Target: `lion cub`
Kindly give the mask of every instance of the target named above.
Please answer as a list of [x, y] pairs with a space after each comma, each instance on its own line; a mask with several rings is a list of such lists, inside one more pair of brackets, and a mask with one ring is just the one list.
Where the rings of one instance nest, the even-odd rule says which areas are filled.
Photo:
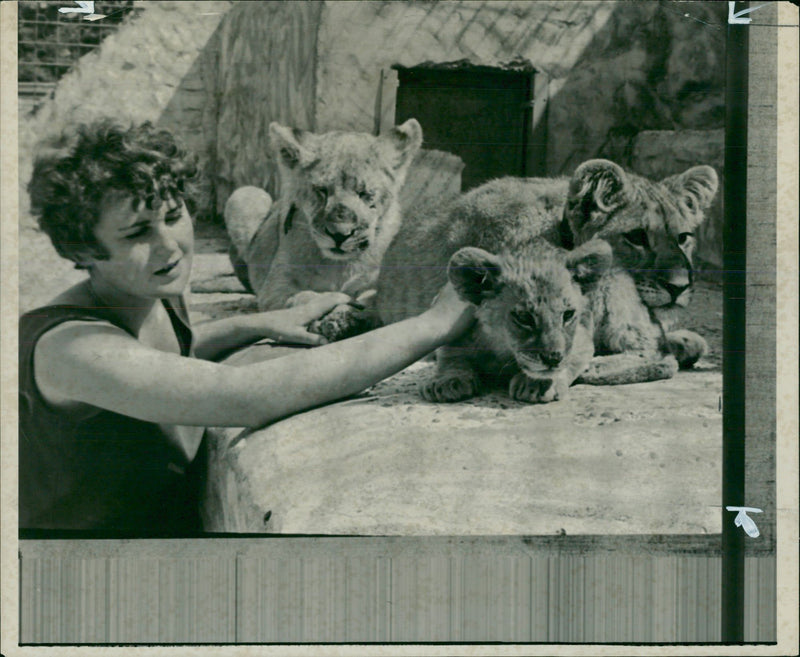
[[[673, 377], [684, 354], [678, 353], [641, 300], [630, 274], [613, 263], [613, 251], [606, 241], [595, 238], [568, 252], [542, 238], [519, 244], [496, 255], [477, 247], [462, 247], [449, 259], [446, 275], [463, 299], [477, 305], [475, 328], [456, 343], [438, 349], [436, 374], [420, 388], [423, 397], [434, 402], [456, 402], [476, 395], [486, 388], [507, 387], [512, 399], [540, 404], [564, 398], [569, 387], [575, 382], [597, 385], [647, 382]], [[425, 305], [419, 294], [397, 286], [387, 287], [382, 276], [379, 292], [384, 314], [413, 314]], [[432, 267], [428, 276], [438, 280], [442, 268]]]
[[230, 196], [225, 209], [225, 223], [233, 244], [232, 260], [236, 269], [246, 269], [246, 275], [239, 275], [255, 294], [259, 310], [275, 309], [309, 301], [319, 292], [340, 291], [355, 296], [373, 286], [384, 253], [400, 225], [401, 218], [398, 198], [409, 166], [422, 143], [422, 129], [416, 120], [410, 119], [383, 136], [338, 131], [316, 134], [272, 123], [269, 128], [272, 154], [278, 166], [281, 193], [275, 204], [267, 193], [254, 187], [239, 188]]
[[570, 252], [553, 246], [544, 240], [537, 240], [513, 251], [496, 255], [476, 247], [462, 247], [449, 259], [447, 275], [462, 298], [477, 305], [475, 327], [458, 342], [437, 350], [437, 372], [421, 389], [422, 395], [431, 402], [454, 402], [474, 396], [484, 387], [507, 387], [512, 399], [528, 402], [549, 402], [563, 398], [569, 387], [588, 367], [594, 353], [594, 323], [592, 306], [584, 293], [608, 271], [613, 261], [611, 247], [603, 240], [593, 240]]

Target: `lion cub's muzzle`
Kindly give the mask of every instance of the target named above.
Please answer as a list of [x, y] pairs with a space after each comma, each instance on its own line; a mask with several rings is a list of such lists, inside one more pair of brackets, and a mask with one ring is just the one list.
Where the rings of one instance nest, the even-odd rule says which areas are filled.
[[636, 286], [644, 303], [651, 307], [674, 306], [685, 306], [690, 302], [693, 279], [693, 274], [690, 261], [681, 253], [668, 258], [658, 258], [653, 266], [652, 279], [647, 277], [636, 282]]
[[354, 255], [369, 247], [369, 235], [359, 230], [359, 217], [353, 210], [343, 205], [336, 205], [323, 218], [319, 242], [321, 247], [334, 256], [347, 257]]
[[532, 374], [543, 372], [555, 369], [560, 365], [564, 357], [564, 351], [557, 349], [532, 349], [517, 353], [515, 359], [521, 370]]

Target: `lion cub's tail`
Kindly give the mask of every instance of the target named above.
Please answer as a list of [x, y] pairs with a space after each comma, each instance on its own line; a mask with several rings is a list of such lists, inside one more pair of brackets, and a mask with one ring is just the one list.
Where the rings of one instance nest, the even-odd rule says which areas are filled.
[[265, 190], [252, 186], [246, 186], [236, 189], [227, 200], [224, 210], [224, 222], [233, 246], [238, 256], [244, 254], [258, 228], [265, 219], [273, 203], [271, 196]]

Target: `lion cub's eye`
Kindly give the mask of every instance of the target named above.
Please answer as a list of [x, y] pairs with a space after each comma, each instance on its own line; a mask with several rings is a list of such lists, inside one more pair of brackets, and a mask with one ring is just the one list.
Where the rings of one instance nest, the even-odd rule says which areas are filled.
[[512, 321], [517, 327], [525, 329], [535, 329], [536, 323], [534, 316], [529, 312], [521, 310], [511, 310], [510, 316]]
[[689, 240], [691, 238], [695, 235], [691, 232], [685, 232], [678, 235], [678, 244], [681, 246], [685, 245]]
[[375, 196], [374, 192], [365, 189], [358, 192], [359, 198], [366, 203], [370, 203], [374, 200]]
[[328, 192], [327, 188], [320, 186], [314, 186], [312, 189], [317, 199], [321, 204], [327, 201]]
[[637, 229], [623, 234], [623, 237], [634, 246], [646, 248], [649, 243], [646, 231], [642, 229]]
[[569, 309], [563, 312], [563, 321], [565, 324], [571, 321], [575, 316], [575, 312], [573, 309]]

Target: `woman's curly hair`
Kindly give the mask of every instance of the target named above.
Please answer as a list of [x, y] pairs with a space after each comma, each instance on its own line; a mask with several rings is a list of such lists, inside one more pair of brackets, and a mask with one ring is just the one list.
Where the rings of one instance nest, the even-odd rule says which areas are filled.
[[110, 256], [94, 236], [94, 229], [100, 219], [100, 209], [103, 198], [111, 190], [130, 194], [137, 203], [144, 202], [148, 208], [157, 208], [167, 196], [189, 201], [199, 174], [196, 158], [183, 149], [169, 131], [156, 128], [149, 122], [125, 128], [111, 119], [102, 119], [69, 128], [56, 138], [40, 144], [28, 190], [31, 200], [31, 211], [37, 218], [40, 227], [49, 237], [60, 255], [75, 262], [77, 268], [83, 268], [87, 256], [94, 259], [106, 259]]

